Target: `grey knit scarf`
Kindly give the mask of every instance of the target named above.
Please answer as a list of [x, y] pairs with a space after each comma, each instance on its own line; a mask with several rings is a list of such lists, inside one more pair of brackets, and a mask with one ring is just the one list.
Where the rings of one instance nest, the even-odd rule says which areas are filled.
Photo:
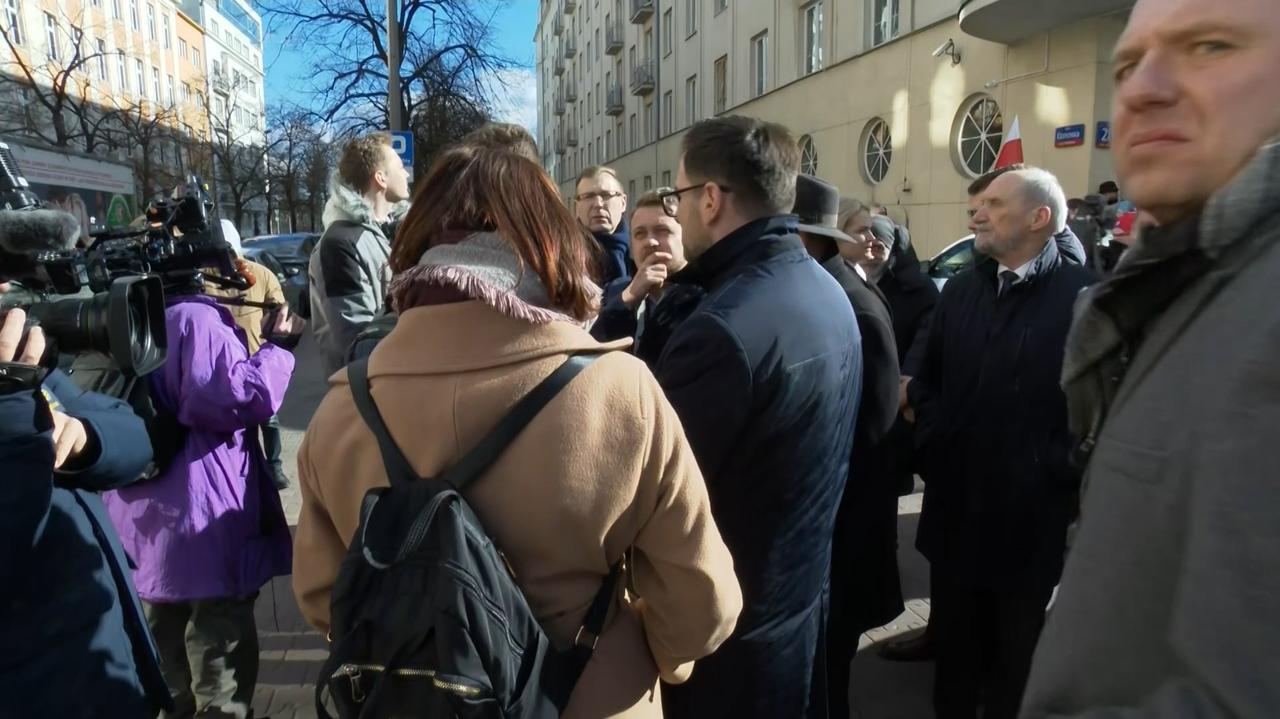
[[507, 316], [536, 324], [564, 321], [582, 325], [582, 323], [552, 305], [546, 288], [537, 274], [529, 270], [511, 245], [496, 233], [483, 232], [469, 235], [457, 243], [438, 244], [424, 252], [416, 266], [398, 275], [392, 280], [389, 290], [394, 309], [401, 312], [412, 307], [432, 303], [427, 297], [439, 297], [442, 291], [460, 299], [468, 298], [482, 302]]

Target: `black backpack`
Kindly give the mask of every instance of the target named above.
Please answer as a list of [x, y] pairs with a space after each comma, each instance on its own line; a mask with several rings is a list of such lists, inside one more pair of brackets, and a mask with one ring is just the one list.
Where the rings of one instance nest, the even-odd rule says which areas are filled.
[[153, 459], [141, 475], [141, 479], [152, 479], [165, 471], [185, 445], [190, 429], [180, 424], [175, 413], [153, 398], [148, 378], [129, 375], [118, 369], [107, 355], [87, 353], [75, 356], [65, 371], [74, 383], [82, 389], [113, 397], [126, 403], [144, 422], [152, 448]]
[[486, 471], [536, 414], [594, 358], [573, 356], [519, 402], [498, 426], [455, 466], [436, 478], [419, 478], [392, 439], [370, 395], [366, 359], [348, 365], [348, 375], [356, 405], [378, 442], [391, 486], [370, 490], [362, 502], [359, 524], [331, 594], [330, 657], [322, 668], [316, 691], [317, 713], [327, 719], [326, 693], [341, 719], [407, 717], [558, 717], [593, 651], [612, 601], [623, 562], [615, 563], [590, 605], [572, 646], [563, 653], [552, 647], [515, 582], [508, 562], [492, 541], [460, 492]]

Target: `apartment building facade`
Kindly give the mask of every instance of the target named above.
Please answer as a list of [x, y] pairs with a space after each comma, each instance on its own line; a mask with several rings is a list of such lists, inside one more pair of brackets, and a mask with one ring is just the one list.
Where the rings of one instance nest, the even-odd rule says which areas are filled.
[[892, 216], [910, 227], [923, 256], [942, 248], [965, 233], [966, 186], [990, 167], [1013, 118], [1018, 117], [1026, 160], [1056, 172], [1070, 195], [1084, 195], [1113, 176], [1108, 127], [1112, 89], [1109, 56], [1134, 0], [1078, 0], [1072, 3], [1035, 3], [1020, 0], [543, 0], [536, 36], [540, 146], [544, 163], [569, 197], [578, 171], [591, 164], [609, 164], [618, 170], [630, 195], [675, 182], [682, 133], [695, 121], [720, 114], [744, 114], [790, 126], [801, 144], [803, 170], [838, 184], [843, 194], [886, 205]]
[[[30, 80], [24, 78], [24, 66], [46, 91], [54, 82], [66, 82], [66, 92], [93, 109], [83, 115], [114, 113], [137, 125], [158, 122], [169, 132], [148, 147], [151, 158], [168, 176], [181, 176], [191, 164], [194, 146], [209, 141], [216, 114], [214, 70], [232, 64], [223, 58], [229, 46], [235, 53], [235, 74], [251, 79], [245, 83], [241, 132], [244, 143], [262, 144], [265, 132], [262, 92], [261, 21], [251, 8], [237, 0], [0, 0], [0, 25], [14, 42], [0, 44], [0, 72], [9, 76], [0, 99], [0, 126], [20, 141], [41, 140], [24, 134], [21, 126], [50, 121], [47, 110], [32, 106]], [[92, 152], [125, 162], [136, 161], [137, 143], [119, 142], [92, 148]], [[265, 222], [264, 210], [261, 217], [241, 217], [242, 228]], [[67, 150], [91, 149], [74, 142]], [[79, 121], [63, 114], [66, 122]]]

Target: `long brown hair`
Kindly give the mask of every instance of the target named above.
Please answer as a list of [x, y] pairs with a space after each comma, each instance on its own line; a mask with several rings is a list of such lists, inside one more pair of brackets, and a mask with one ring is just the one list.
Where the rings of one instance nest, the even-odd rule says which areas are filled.
[[410, 210], [396, 233], [389, 262], [394, 273], [401, 273], [415, 266], [426, 249], [478, 232], [495, 232], [513, 247], [523, 263], [541, 279], [554, 306], [578, 320], [586, 320], [596, 312], [596, 292], [591, 288], [592, 258], [585, 233], [561, 200], [558, 191], [541, 167], [524, 157], [505, 151], [464, 145], [445, 151], [434, 163], [415, 194]]

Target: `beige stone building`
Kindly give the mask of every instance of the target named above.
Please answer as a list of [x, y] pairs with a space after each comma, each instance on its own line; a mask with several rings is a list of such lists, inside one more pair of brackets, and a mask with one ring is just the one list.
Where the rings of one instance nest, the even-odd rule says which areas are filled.
[[1134, 0], [737, 0], [543, 0], [536, 35], [539, 93], [539, 140], [544, 162], [568, 197], [578, 171], [592, 163], [615, 166], [632, 197], [649, 188], [673, 183], [684, 129], [697, 120], [723, 113], [750, 115], [787, 124], [801, 141], [805, 169], [839, 185], [844, 194], [887, 205], [892, 216], [908, 225], [924, 256], [965, 234], [966, 184], [991, 166], [1004, 134], [1018, 116], [1026, 161], [1057, 172], [1069, 195], [1084, 195], [1114, 175], [1107, 127], [1113, 86], [1108, 58]]

